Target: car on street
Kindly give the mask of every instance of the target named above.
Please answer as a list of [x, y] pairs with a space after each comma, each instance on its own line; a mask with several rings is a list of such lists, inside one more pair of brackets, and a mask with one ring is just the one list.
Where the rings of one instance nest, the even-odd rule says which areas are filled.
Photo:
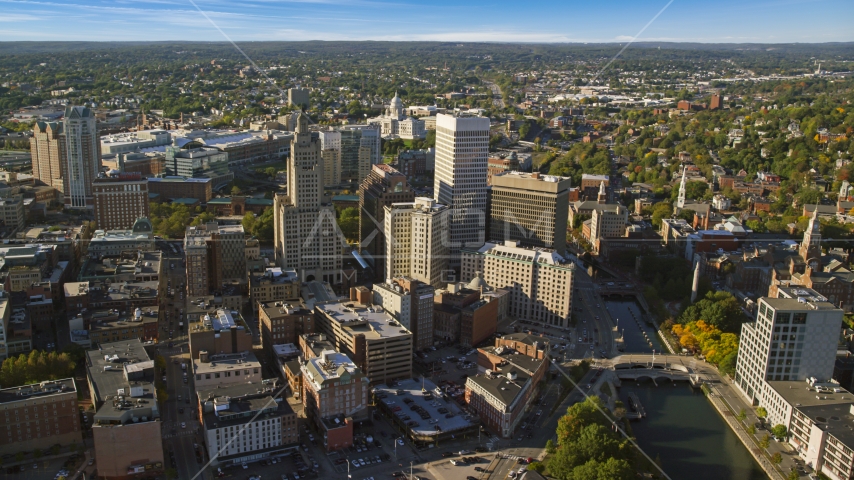
[[181, 427], [182, 429], [186, 428], [186, 424], [185, 422], [181, 422]]

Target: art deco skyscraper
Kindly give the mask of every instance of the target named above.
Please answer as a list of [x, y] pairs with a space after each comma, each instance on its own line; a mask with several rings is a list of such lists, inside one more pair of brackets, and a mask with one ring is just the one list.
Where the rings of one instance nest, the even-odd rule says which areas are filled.
[[100, 141], [97, 131], [96, 120], [94, 114], [88, 107], [76, 106], [68, 106], [65, 111], [62, 134], [65, 138], [65, 158], [66, 166], [64, 174], [64, 195], [66, 208], [93, 208], [92, 182], [97, 177], [101, 167], [101, 160]]
[[484, 243], [486, 220], [488, 148], [490, 122], [488, 118], [478, 117], [457, 117], [440, 113], [436, 121], [436, 149], [434, 191], [434, 197], [438, 203], [451, 207], [450, 244], [450, 263], [454, 266], [459, 265], [459, 250], [463, 247], [477, 247]]
[[334, 284], [341, 282], [342, 255], [342, 237], [336, 221], [333, 206], [322, 203], [323, 185], [323, 169], [320, 136], [309, 131], [308, 118], [304, 113], [300, 113], [297, 119], [288, 162], [288, 195], [277, 194], [274, 201], [275, 254], [278, 264], [284, 268], [296, 269], [302, 281], [321, 280]]

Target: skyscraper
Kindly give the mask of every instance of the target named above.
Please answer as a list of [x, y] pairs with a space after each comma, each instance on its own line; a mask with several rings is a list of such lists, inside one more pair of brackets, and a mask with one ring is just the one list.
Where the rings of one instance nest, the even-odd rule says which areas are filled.
[[67, 106], [63, 121], [63, 133], [65, 140], [66, 167], [64, 178], [64, 190], [65, 206], [72, 208], [93, 208], [92, 183], [99, 173], [101, 165], [100, 140], [98, 134], [94, 113], [88, 107], [74, 106]]
[[65, 165], [65, 141], [63, 133], [63, 124], [59, 122], [39, 122], [34, 125], [33, 136], [30, 140], [33, 176], [37, 182], [54, 188], [62, 193], [64, 189], [63, 182]]
[[565, 254], [567, 224], [571, 178], [546, 175], [535, 173], [507, 172], [492, 177], [492, 187], [489, 191], [490, 199], [490, 240], [502, 243], [506, 240], [516, 240], [527, 246], [553, 248], [561, 255]]
[[334, 284], [341, 282], [342, 257], [341, 252], [343, 245], [333, 207], [328, 204], [322, 204], [323, 184], [323, 171], [320, 137], [309, 131], [307, 117], [302, 112], [297, 119], [288, 162], [288, 190], [286, 195], [277, 194], [274, 201], [274, 236], [276, 259], [280, 267], [296, 269], [302, 281], [321, 280]]
[[412, 202], [416, 196], [408, 184], [405, 176], [390, 166], [383, 164], [373, 165], [370, 173], [360, 185], [358, 190], [359, 202], [360, 254], [374, 265], [375, 278], [383, 281], [385, 272], [385, 238], [383, 225], [385, 214], [384, 208], [394, 203], [407, 202]]
[[414, 202], [396, 203], [385, 207], [384, 229], [385, 233], [385, 246], [386, 280], [401, 277], [410, 277], [438, 288], [447, 283], [445, 272], [448, 267], [448, 240], [449, 208], [429, 198], [416, 197]]
[[381, 138], [379, 127], [375, 125], [351, 125], [342, 127], [340, 131], [340, 143], [341, 181], [359, 184], [367, 176], [371, 169], [371, 165], [380, 163], [380, 142]]
[[434, 198], [440, 203], [451, 207], [450, 244], [451, 265], [459, 265], [459, 250], [463, 247], [477, 247], [484, 243], [486, 220], [488, 148], [490, 122], [488, 118], [478, 117], [457, 117], [440, 113], [436, 120], [436, 152], [434, 190]]

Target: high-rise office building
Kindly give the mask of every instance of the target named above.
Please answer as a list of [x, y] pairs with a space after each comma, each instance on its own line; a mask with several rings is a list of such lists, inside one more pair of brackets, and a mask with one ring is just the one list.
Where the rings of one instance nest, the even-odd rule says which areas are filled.
[[408, 184], [405, 176], [390, 166], [384, 164], [372, 165], [372, 171], [359, 186], [359, 215], [360, 243], [359, 250], [363, 257], [373, 264], [376, 279], [383, 279], [385, 272], [385, 236], [384, 229], [385, 207], [394, 203], [411, 202], [415, 200], [415, 195]]
[[297, 120], [288, 163], [288, 190], [286, 195], [277, 194], [274, 201], [274, 237], [276, 258], [280, 267], [296, 269], [302, 281], [321, 280], [335, 284], [341, 282], [342, 257], [341, 252], [343, 244], [332, 205], [322, 203], [323, 185], [323, 172], [320, 135], [309, 132], [307, 116], [300, 114]]
[[373, 284], [373, 303], [381, 306], [413, 334], [413, 347], [417, 350], [423, 350], [433, 345], [433, 311], [435, 291], [433, 287], [411, 278], [404, 277], [389, 279], [388, 283]]
[[65, 205], [70, 208], [93, 208], [92, 184], [100, 171], [101, 166], [100, 139], [97, 132], [96, 120], [93, 112], [88, 107], [74, 106], [68, 106], [65, 111], [62, 134], [65, 138], [65, 156], [66, 166], [64, 174], [64, 192]]
[[493, 176], [490, 192], [490, 225], [489, 238], [496, 241], [515, 240], [526, 246], [552, 248], [561, 255], [565, 253], [569, 197], [571, 178], [513, 171]]
[[92, 189], [94, 200], [94, 210], [97, 227], [102, 230], [123, 230], [130, 229], [138, 218], [149, 216], [149, 202], [148, 181], [137, 174], [119, 174], [111, 177], [98, 178], [93, 182]]
[[487, 192], [487, 171], [489, 130], [490, 124], [488, 118], [478, 117], [457, 117], [440, 113], [436, 120], [436, 157], [435, 164], [434, 197], [440, 204], [447, 205], [452, 209], [450, 231], [450, 252], [452, 265], [459, 265], [459, 250], [463, 247], [475, 247], [483, 244], [485, 239]]
[[187, 279], [188, 297], [208, 295], [210, 291], [222, 288], [223, 283], [227, 281], [242, 281], [246, 280], [245, 235], [242, 225], [219, 225], [213, 222], [204, 225], [187, 227], [184, 244], [187, 261]]
[[39, 122], [34, 125], [33, 136], [30, 140], [32, 165], [32, 172], [35, 179], [38, 183], [55, 188], [58, 192], [63, 192], [64, 188], [63, 181], [66, 166], [65, 159], [65, 151], [66, 145], [63, 133], [63, 122]]
[[293, 88], [287, 89], [288, 99], [288, 105], [293, 105], [298, 106], [304, 109], [309, 108], [310, 101], [309, 94], [308, 90]]
[[401, 277], [409, 277], [436, 287], [442, 286], [446, 281], [449, 258], [448, 252], [449, 224], [450, 209], [430, 198], [416, 197], [413, 202], [397, 203], [385, 207], [384, 229], [385, 233], [385, 247], [386, 279]]
[[349, 125], [340, 128], [340, 148], [341, 182], [359, 183], [367, 176], [373, 164], [379, 164], [381, 152], [380, 147], [381, 137], [379, 127], [375, 125]]

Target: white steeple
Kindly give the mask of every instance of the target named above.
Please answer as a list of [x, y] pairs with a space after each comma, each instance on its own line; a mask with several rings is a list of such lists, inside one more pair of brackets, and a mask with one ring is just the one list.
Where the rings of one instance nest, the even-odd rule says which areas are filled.
[[679, 190], [677, 202], [677, 208], [683, 209], [685, 204], [686, 198], [686, 169], [683, 165], [682, 177]]
[[698, 293], [699, 282], [700, 276], [700, 265], [698, 260], [695, 264], [694, 274], [693, 279], [691, 297], [691, 303], [693, 304], [696, 300]]

